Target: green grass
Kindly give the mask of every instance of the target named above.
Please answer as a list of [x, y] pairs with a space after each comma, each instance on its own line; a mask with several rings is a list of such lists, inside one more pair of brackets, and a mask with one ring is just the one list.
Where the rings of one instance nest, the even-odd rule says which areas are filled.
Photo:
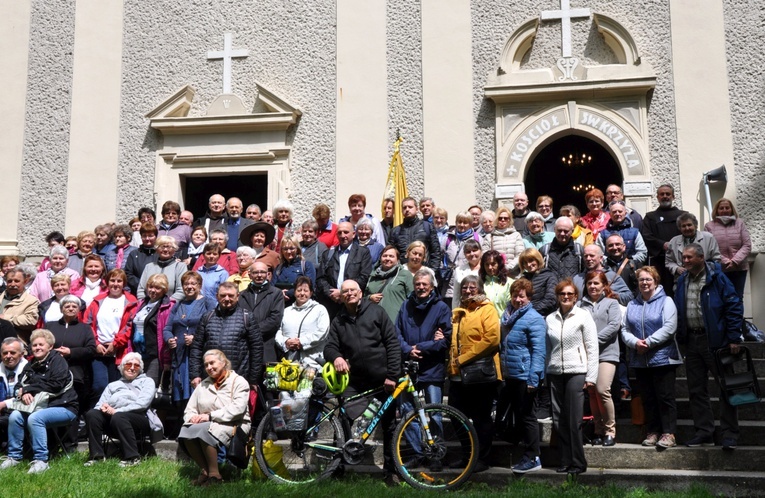
[[[357, 498], [437, 496], [433, 493], [415, 490], [403, 484], [395, 488], [387, 488], [379, 476], [363, 476], [350, 473], [340, 480], [325, 481], [307, 486], [281, 486], [252, 479], [249, 471], [219, 486], [201, 489], [190, 486], [190, 480], [198, 474], [197, 469], [188, 464], [154, 458], [145, 460], [138, 466], [126, 469], [118, 467], [116, 459], [87, 469], [83, 466], [86, 456], [81, 452], [70, 459], [60, 458], [52, 462], [50, 470], [40, 475], [28, 475], [26, 463], [0, 473], [0, 483], [3, 497], [56, 497], [165, 498], [182, 496], [186, 498], [201, 497], [207, 498], [251, 496], [255, 497], [336, 498]], [[453, 495], [467, 498], [504, 497], [509, 495], [537, 498], [557, 497], [576, 498], [671, 498], [685, 497], [706, 498], [713, 496], [702, 488], [693, 488], [687, 493], [665, 492], [649, 492], [642, 488], [626, 489], [614, 487], [590, 487], [568, 482], [560, 486], [510, 479], [504, 489], [479, 483], [468, 483]], [[230, 470], [223, 477], [233, 477]]]

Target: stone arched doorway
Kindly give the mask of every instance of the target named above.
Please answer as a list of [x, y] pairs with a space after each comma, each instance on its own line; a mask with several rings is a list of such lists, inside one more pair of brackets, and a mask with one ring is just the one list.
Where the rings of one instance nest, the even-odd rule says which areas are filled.
[[595, 187], [605, 192], [606, 186], [612, 183], [622, 186], [623, 178], [620, 166], [607, 149], [595, 141], [580, 135], [570, 134], [553, 141], [539, 150], [526, 169], [525, 188], [532, 206], [539, 195], [547, 195], [553, 198], [556, 217], [560, 207], [567, 204], [572, 204], [578, 207], [583, 214], [587, 212], [584, 196], [589, 189]]

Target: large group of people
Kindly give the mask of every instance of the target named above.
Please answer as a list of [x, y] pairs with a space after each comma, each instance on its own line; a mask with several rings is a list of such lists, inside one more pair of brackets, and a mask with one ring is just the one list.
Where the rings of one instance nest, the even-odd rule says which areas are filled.
[[[581, 426], [585, 410], [594, 418], [594, 444], [613, 447], [617, 441], [615, 401], [629, 399], [633, 390], [628, 373], [632, 367], [645, 413], [645, 445], [668, 448], [676, 445], [675, 370], [685, 359], [696, 435], [686, 445], [711, 444], [714, 421], [705, 378], [720, 375], [711, 355], [719, 348], [737, 349], [741, 336], [744, 286], [751, 240], [730, 199], [719, 199], [703, 232], [695, 216], [674, 207], [674, 189], [666, 184], [657, 189], [658, 210], [643, 215], [626, 206], [620, 186], [610, 184], [604, 193], [596, 188], [585, 194], [586, 215], [573, 205], [562, 206], [556, 218], [551, 196], [539, 196], [532, 211], [526, 193], [516, 192], [512, 205], [491, 211], [474, 206], [457, 213], [451, 226], [448, 213], [431, 198], [401, 200], [404, 223], [393, 226], [393, 199], [385, 200], [380, 219], [366, 211], [366, 196], [356, 193], [348, 199], [349, 214], [333, 222], [327, 205], [316, 205], [309, 220], [296, 223], [292, 203], [280, 199], [270, 212], [237, 199], [211, 195], [208, 211], [198, 218], [173, 201], [163, 203], [158, 221], [152, 208], [142, 208], [126, 225], [104, 224], [69, 238], [56, 231], [46, 237], [51, 252], [37, 267], [10, 255], [1, 259], [0, 331], [3, 335], [0, 374], [0, 439], [7, 454], [0, 470], [19, 465], [26, 432], [32, 442], [31, 474], [48, 469], [47, 428], [63, 428], [65, 444], [75, 441], [80, 427], [89, 440], [89, 467], [105, 459], [102, 435], [109, 432], [122, 442], [122, 466], [140, 463], [139, 443], [151, 433], [151, 404], [157, 392], [166, 392], [182, 424], [172, 434], [201, 470], [194, 483], [205, 486], [220, 482], [219, 460], [237, 428], [250, 429], [249, 391], [262, 384], [265, 364], [285, 358], [317, 368], [330, 361], [339, 373], [350, 372], [348, 394], [383, 385], [389, 392], [397, 383], [404, 359], [419, 361], [419, 386], [428, 402], [447, 401], [468, 415], [476, 427], [479, 450], [477, 472], [490, 467], [492, 439], [502, 437], [524, 444], [523, 456], [511, 469], [520, 474], [541, 469], [538, 419], [551, 415], [561, 455], [559, 471], [575, 475], [587, 471]], [[735, 449], [738, 435], [737, 409], [722, 399], [723, 449]], [[391, 447], [396, 410], [389, 410], [382, 419], [386, 479], [394, 475]], [[404, 398], [399, 411], [412, 407]]]

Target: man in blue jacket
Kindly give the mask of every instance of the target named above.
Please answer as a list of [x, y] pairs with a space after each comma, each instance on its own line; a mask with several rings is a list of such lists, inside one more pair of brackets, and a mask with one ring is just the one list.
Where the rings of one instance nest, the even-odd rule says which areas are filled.
[[[434, 273], [429, 269], [423, 268], [414, 273], [414, 291], [402, 305], [396, 321], [396, 329], [404, 359], [417, 361], [419, 365], [417, 388], [424, 391], [426, 403], [441, 403], [446, 370], [445, 363], [449, 348], [452, 333], [451, 310], [440, 298], [435, 289], [437, 284]], [[417, 454], [421, 445], [418, 432], [412, 427], [405, 435]], [[412, 410], [413, 406], [409, 396], [404, 396], [400, 407], [402, 414]], [[432, 471], [440, 471], [441, 462], [427, 462]], [[407, 462], [413, 467], [420, 462]]]
[[[691, 408], [696, 433], [694, 437], [685, 443], [688, 447], [713, 446], [714, 419], [707, 386], [709, 370], [719, 382], [719, 373], [713, 355], [714, 351], [728, 347], [734, 353], [738, 352], [743, 320], [743, 305], [731, 282], [722, 272], [719, 264], [705, 261], [704, 250], [698, 243], [690, 243], [682, 252], [683, 267], [687, 270], [678, 279], [675, 297], [678, 314], [678, 342], [685, 347], [685, 361]], [[739, 432], [737, 407], [731, 405], [721, 395], [720, 410], [720, 426], [722, 434], [722, 446], [724, 450], [736, 449]]]
[[417, 271], [414, 276], [414, 291], [402, 305], [396, 321], [396, 329], [403, 354], [405, 359], [419, 361], [418, 387], [424, 390], [426, 403], [440, 403], [442, 399], [442, 390], [446, 373], [445, 362], [448, 353], [452, 331], [451, 310], [439, 297], [435, 290], [436, 284], [435, 276], [431, 270], [423, 268]]

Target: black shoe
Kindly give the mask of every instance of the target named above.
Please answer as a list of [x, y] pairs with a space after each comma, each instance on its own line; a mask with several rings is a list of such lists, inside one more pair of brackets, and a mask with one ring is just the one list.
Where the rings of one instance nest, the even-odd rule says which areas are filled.
[[398, 487], [401, 483], [400, 477], [395, 473], [388, 473], [384, 478], [385, 485], [389, 487]]
[[616, 443], [615, 438], [612, 436], [606, 436], [602, 444], [605, 447], [610, 447], [615, 445]]
[[408, 469], [413, 469], [421, 466], [423, 460], [423, 456], [418, 455], [411, 458], [404, 462], [403, 461], [403, 466]]
[[569, 476], [570, 475], [575, 476], [586, 472], [587, 469], [585, 468], [574, 467], [570, 467], [567, 472]]
[[478, 460], [473, 470], [473, 473], [478, 473], [483, 472], [489, 469], [489, 467], [485, 462]]
[[436, 459], [433, 459], [429, 460], [427, 465], [429, 470], [432, 472], [442, 472], [443, 470], [443, 464], [440, 460]]
[[591, 444], [594, 446], [598, 446], [603, 445], [604, 439], [598, 435], [591, 440]]
[[714, 446], [713, 440], [711, 436], [703, 436], [697, 435], [685, 442], [685, 446], [690, 447], [710, 446]]
[[448, 468], [455, 469], [462, 469], [466, 467], [469, 461], [462, 459], [451, 462], [451, 463], [447, 464]]
[[562, 466], [556, 469], [556, 473], [566, 473], [568, 472], [570, 467], [568, 466]]
[[731, 438], [723, 438], [722, 443], [722, 449], [726, 451], [732, 451], [736, 449], [737, 447], [737, 442], [735, 439]]

